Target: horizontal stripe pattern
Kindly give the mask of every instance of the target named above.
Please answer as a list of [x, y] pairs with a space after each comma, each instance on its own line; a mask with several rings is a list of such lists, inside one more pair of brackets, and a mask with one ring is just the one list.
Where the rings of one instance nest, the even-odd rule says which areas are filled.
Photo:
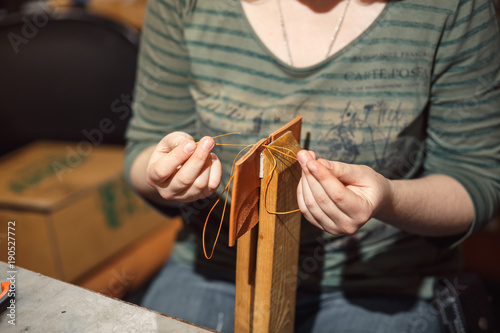
[[[214, 136], [238, 130], [242, 135], [221, 138], [218, 142], [248, 144], [264, 137], [297, 115], [303, 115], [303, 135], [310, 133], [310, 149], [326, 159], [368, 165], [389, 178], [413, 178], [421, 172], [446, 174], [462, 183], [472, 197], [476, 212], [475, 229], [485, 224], [500, 202], [500, 196], [494, 186], [500, 188], [500, 152], [494, 143], [500, 141], [500, 94], [499, 79], [500, 46], [497, 21], [489, 0], [451, 0], [447, 1], [415, 0], [389, 1], [385, 10], [367, 31], [338, 53], [309, 68], [298, 69], [285, 65], [265, 48], [255, 35], [243, 14], [239, 0], [149, 0], [142, 38], [133, 114], [127, 134], [128, 140], [126, 171], [146, 143], [157, 142], [171, 131], [186, 131], [197, 139], [205, 135]], [[224, 179], [229, 179], [228, 170], [239, 147], [218, 146], [216, 151], [224, 166]], [[335, 286], [334, 277], [337, 262], [329, 253], [328, 259], [329, 279], [323, 282], [328, 286]], [[395, 258], [404, 268], [405, 262]]]

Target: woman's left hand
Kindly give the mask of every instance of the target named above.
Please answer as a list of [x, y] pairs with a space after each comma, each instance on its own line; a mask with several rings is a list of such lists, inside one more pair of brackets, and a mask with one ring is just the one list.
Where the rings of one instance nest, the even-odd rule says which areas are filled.
[[302, 169], [302, 176], [297, 189], [298, 204], [301, 211], [309, 222], [317, 227], [334, 235], [347, 234], [353, 234], [358, 230], [378, 211], [389, 202], [392, 194], [391, 182], [368, 166], [349, 164], [321, 159], [316, 160], [314, 152], [302, 150], [298, 154], [298, 159]]

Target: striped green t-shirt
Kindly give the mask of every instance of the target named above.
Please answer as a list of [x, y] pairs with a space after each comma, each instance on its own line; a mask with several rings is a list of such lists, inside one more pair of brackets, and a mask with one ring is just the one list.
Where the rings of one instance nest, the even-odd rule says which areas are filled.
[[[185, 131], [197, 138], [237, 131], [243, 133], [225, 140], [232, 143], [254, 143], [298, 115], [303, 115], [302, 136], [310, 135], [310, 149], [325, 159], [368, 165], [390, 179], [407, 179], [433, 173], [441, 173], [456, 178], [469, 192], [475, 206], [475, 220], [469, 234], [485, 225], [494, 215], [500, 203], [500, 40], [494, 2], [490, 0], [415, 0], [389, 1], [384, 10], [365, 32], [340, 51], [314, 66], [298, 69], [283, 63], [270, 52], [253, 31], [243, 12], [240, 0], [150, 0], [144, 24], [134, 104], [134, 115], [127, 132], [128, 144], [125, 171], [127, 176], [133, 161], [139, 152], [172, 131]], [[384, 291], [430, 297], [430, 276], [458, 269], [457, 249], [449, 244], [458, 244], [464, 237], [449, 239], [431, 239], [411, 235], [373, 218], [353, 236], [335, 236], [319, 231], [304, 220], [302, 224], [299, 285], [311, 288]], [[212, 266], [222, 270], [234, 270], [234, 249], [227, 248], [227, 224], [212, 260], [206, 262], [201, 253], [201, 232], [207, 211], [213, 202], [209, 199], [180, 207], [186, 223], [177, 243], [173, 256], [178, 261]], [[238, 148], [218, 146], [215, 151], [223, 163], [225, 182]], [[211, 232], [219, 226], [216, 214], [210, 225]]]

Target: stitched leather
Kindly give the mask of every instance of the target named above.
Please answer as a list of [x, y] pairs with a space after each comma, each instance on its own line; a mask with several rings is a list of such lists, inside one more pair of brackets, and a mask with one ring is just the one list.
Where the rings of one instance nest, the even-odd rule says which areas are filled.
[[229, 226], [229, 246], [234, 246], [237, 239], [255, 226], [258, 222], [259, 212], [258, 214], [261, 178], [259, 178], [260, 162], [260, 155], [265, 148], [263, 146], [275, 141], [287, 132], [291, 132], [297, 141], [300, 142], [300, 137], [302, 117], [298, 116], [288, 123], [271, 134], [266, 138], [259, 141], [242, 157], [236, 162], [235, 166], [231, 198], [231, 208]]

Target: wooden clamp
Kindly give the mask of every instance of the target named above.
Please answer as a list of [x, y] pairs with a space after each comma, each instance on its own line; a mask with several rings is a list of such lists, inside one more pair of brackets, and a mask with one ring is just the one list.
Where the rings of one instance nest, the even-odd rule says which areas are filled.
[[260, 164], [261, 155], [265, 148], [263, 146], [276, 141], [286, 133], [290, 132], [295, 139], [299, 148], [302, 116], [298, 116], [281, 128], [274, 132], [267, 138], [263, 139], [258, 142], [242, 157], [235, 163], [233, 186], [231, 198], [231, 208], [229, 226], [229, 246], [234, 246], [236, 240], [255, 226], [259, 220], [259, 193], [261, 182], [259, 175], [261, 167]]
[[[234, 213], [241, 218], [240, 223], [235, 230], [238, 237], [236, 279], [235, 332], [294, 332], [295, 301], [301, 218], [300, 212], [285, 214], [273, 214], [267, 212], [286, 212], [298, 209], [296, 191], [301, 174], [301, 169], [296, 160], [282, 154], [262, 148], [263, 160], [263, 180], [259, 179], [258, 172], [251, 171], [251, 177], [256, 177], [260, 184], [246, 188], [246, 192], [254, 195], [256, 191], [259, 197], [235, 203], [244, 207], [243, 211]], [[300, 118], [291, 122], [298, 134], [280, 133], [272, 138], [268, 138], [270, 147], [284, 147], [297, 153], [301, 149], [296, 138], [300, 137]], [[248, 165], [253, 166], [260, 158], [254, 157], [260, 150], [254, 146], [253, 152], [242, 157], [252, 162]], [[265, 191], [258, 191], [259, 187], [264, 189], [266, 180], [274, 165], [273, 155], [276, 160], [276, 167]], [[259, 205], [257, 213], [255, 205], [258, 201]], [[258, 228], [251, 228], [258, 223]], [[231, 215], [234, 212], [232, 203]], [[250, 175], [245, 175], [247, 180]]]

